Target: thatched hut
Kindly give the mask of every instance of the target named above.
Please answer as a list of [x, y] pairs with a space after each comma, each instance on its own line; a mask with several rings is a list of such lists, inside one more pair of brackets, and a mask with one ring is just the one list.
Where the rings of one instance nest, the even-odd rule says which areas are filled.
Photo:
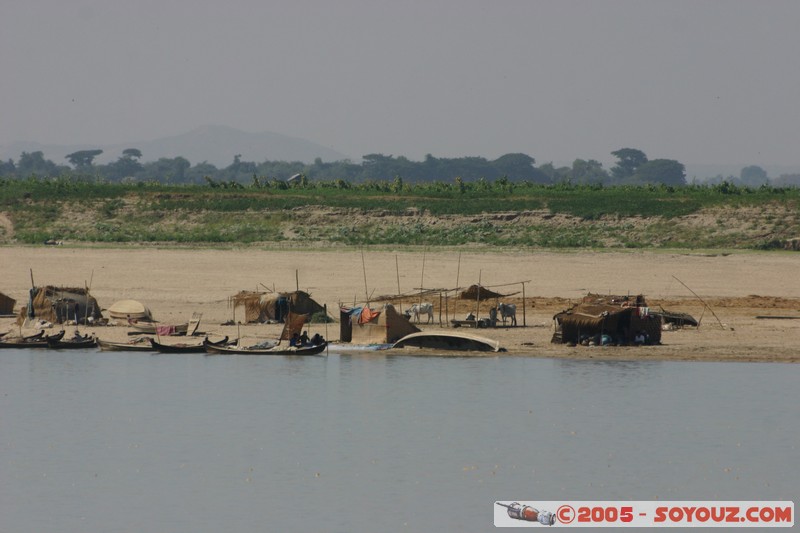
[[409, 334], [421, 331], [415, 326], [403, 315], [396, 311], [393, 305], [386, 304], [379, 310], [373, 310], [368, 307], [340, 307], [340, 342], [351, 342], [355, 344], [378, 344], [393, 343]]
[[0, 292], [0, 315], [14, 315], [14, 307], [16, 303], [16, 300]]
[[266, 299], [266, 293], [244, 290], [229, 298], [229, 305], [233, 310], [235, 320], [237, 311], [241, 308], [244, 312], [244, 319], [239, 318], [239, 322], [248, 323], [264, 322], [268, 319], [262, 313], [262, 299]]
[[286, 293], [265, 293], [250, 291], [241, 291], [229, 299], [229, 304], [233, 307], [234, 317], [239, 309], [244, 310], [244, 319], [240, 322], [247, 323], [284, 322], [289, 311], [298, 314], [313, 316], [318, 313], [325, 312], [325, 307], [312, 299], [309, 294], [303, 291], [297, 291]]
[[628, 297], [602, 296], [590, 294], [580, 303], [554, 316], [555, 330], [552, 343], [572, 343], [576, 344], [591, 342], [598, 344], [612, 343], [617, 344], [635, 344], [637, 336], [642, 335], [648, 344], [659, 344], [661, 339], [661, 319], [650, 312], [643, 296]]
[[26, 319], [39, 319], [54, 323], [63, 323], [71, 320], [82, 322], [89, 318], [97, 320], [102, 317], [101, 310], [95, 298], [90, 295], [88, 290], [84, 288], [74, 288], [48, 286], [44, 287], [35, 287], [30, 290], [28, 305], [22, 309], [16, 322], [21, 325]]

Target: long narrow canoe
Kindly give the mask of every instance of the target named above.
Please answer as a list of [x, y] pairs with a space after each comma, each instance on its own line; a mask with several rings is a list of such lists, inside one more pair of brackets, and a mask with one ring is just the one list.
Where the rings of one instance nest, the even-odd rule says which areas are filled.
[[149, 341], [150, 337], [141, 337], [128, 342], [115, 342], [103, 340], [98, 338], [97, 340], [97, 344], [101, 351], [129, 351], [152, 352], [154, 351], [152, 346]]
[[264, 349], [262, 348], [226, 346], [219, 346], [206, 343], [205, 347], [208, 353], [219, 354], [262, 355], [308, 356], [320, 354], [324, 352], [327, 346], [327, 342], [317, 345], [297, 347], [279, 346]]
[[138, 323], [131, 323], [127, 325], [133, 331], [129, 334], [147, 334], [154, 335], [159, 333], [159, 328], [166, 328], [164, 333], [163, 331], [161, 335], [186, 335], [189, 325], [190, 324], [186, 323], [175, 325], [167, 325], [156, 323], [145, 323], [142, 322]]
[[222, 340], [214, 342], [210, 342], [207, 337], [200, 343], [188, 344], [190, 343], [163, 344], [151, 338], [150, 342], [153, 350], [162, 353], [206, 353], [206, 345], [218, 346], [222, 346], [228, 343], [228, 338], [226, 335]]
[[47, 347], [51, 349], [73, 349], [92, 348], [98, 346], [95, 337], [91, 335], [87, 335], [79, 338], [57, 339], [47, 338]]
[[5, 338], [0, 341], [0, 348], [48, 348], [48, 340], [58, 341], [64, 336], [65, 332], [62, 331], [52, 336], [45, 336], [43, 332], [28, 337], [18, 338]]

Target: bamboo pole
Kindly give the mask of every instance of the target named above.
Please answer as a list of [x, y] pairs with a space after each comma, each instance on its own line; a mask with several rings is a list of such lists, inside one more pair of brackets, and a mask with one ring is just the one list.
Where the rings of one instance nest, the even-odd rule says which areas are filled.
[[[397, 288], [397, 293], [400, 298], [401, 292], [400, 286], [399, 267], [398, 257], [399, 256], [395, 255], [396, 265]], [[400, 313], [402, 314], [402, 297], [399, 301], [400, 306], [399, 304]]]
[[475, 315], [476, 325], [476, 330], [479, 318], [480, 299], [481, 285], [481, 280], [482, 270], [479, 270], [479, 277], [477, 290], [476, 301], [476, 311]]
[[526, 307], [525, 286], [525, 282], [521, 282], [522, 288], [522, 299], [523, 321], [523, 327], [527, 326], [526, 319], [526, 312], [525, 307]]
[[[459, 288], [460, 269], [461, 257], [461, 252], [459, 252], [458, 257], [457, 272], [455, 288], [457, 292]], [[458, 303], [454, 302], [454, 314], [453, 319], [456, 320], [457, 318], [456, 314], [457, 312], [457, 304]]]
[[[704, 304], [705, 308], [707, 308], [711, 313], [717, 320], [721, 328], [725, 329], [724, 325], [708, 303], [707, 303], [696, 293], [683, 282], [675, 276], [671, 276], [680, 283], [686, 288], [699, 300]], [[698, 324], [699, 327], [699, 321]]]
[[[90, 291], [92, 286], [93, 280], [94, 269], [92, 269], [89, 282], [86, 288], [86, 297], [85, 308], [84, 325], [88, 326], [88, 320]], [[78, 321], [76, 316], [76, 326]]]
[[425, 268], [426, 250], [423, 250], [422, 264], [421, 277], [420, 285], [419, 302], [418, 302], [421, 306], [422, 302], [422, 294], [424, 291], [424, 274]]
[[361, 249], [362, 267], [364, 281], [365, 289], [366, 306], [367, 305], [368, 307], [369, 303], [369, 295], [367, 283], [365, 263], [363, 248]]

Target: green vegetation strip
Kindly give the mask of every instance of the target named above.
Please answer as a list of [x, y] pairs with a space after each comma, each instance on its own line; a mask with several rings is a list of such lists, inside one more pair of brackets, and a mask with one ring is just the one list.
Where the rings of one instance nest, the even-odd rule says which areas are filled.
[[[346, 183], [341, 181], [270, 185], [256, 181], [250, 185], [165, 185], [157, 183], [109, 183], [83, 178], [0, 179], [0, 209], [13, 221], [16, 242], [37, 243], [50, 239], [90, 242], [260, 243], [285, 241], [327, 242], [357, 245], [427, 244], [450, 245], [478, 244], [505, 247], [577, 248], [582, 247], [689, 247], [776, 248], [800, 231], [800, 218], [797, 213], [800, 189], [763, 187], [752, 189], [729, 185], [672, 187], [656, 186], [544, 185], [506, 180], [444, 183], [404, 184], [389, 182]], [[681, 218], [715, 209], [762, 211], [750, 228], [726, 229], [729, 219], [721, 220], [715, 228], [692, 229], [678, 223]], [[544, 223], [502, 224], [486, 219], [486, 214], [535, 212], [576, 218], [580, 224], [555, 226]], [[309, 207], [340, 211], [340, 217], [328, 225], [307, 221]], [[357, 214], [379, 217], [396, 214], [398, 218], [379, 224], [361, 224]], [[440, 217], [465, 217], [461, 223], [448, 225], [419, 219], [424, 215], [434, 220]], [[648, 224], [632, 224], [634, 218], [648, 219]]]

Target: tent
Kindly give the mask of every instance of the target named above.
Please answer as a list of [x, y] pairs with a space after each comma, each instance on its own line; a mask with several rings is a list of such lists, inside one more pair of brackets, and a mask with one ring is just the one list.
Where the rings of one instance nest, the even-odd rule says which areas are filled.
[[406, 336], [420, 331], [417, 327], [410, 323], [406, 317], [398, 312], [392, 304], [386, 304], [379, 310], [372, 310], [368, 306], [351, 308], [340, 307], [340, 341], [345, 342], [351, 342], [355, 344], [380, 344], [393, 343]]
[[602, 336], [607, 336], [611, 342], [618, 344], [632, 344], [637, 333], [644, 332], [649, 344], [659, 344], [661, 339], [661, 317], [652, 314], [647, 306], [643, 296], [629, 297], [600, 297], [590, 294], [580, 303], [554, 316], [555, 332], [552, 339], [554, 343], [573, 343], [578, 344], [584, 341], [598, 342]]
[[151, 311], [143, 304], [135, 300], [120, 300], [111, 305], [107, 310], [111, 318], [118, 319], [125, 319], [129, 318], [139, 320], [152, 321], [152, 316]]
[[262, 323], [270, 321], [283, 322], [289, 311], [299, 314], [306, 314], [312, 317], [316, 314], [325, 311], [324, 307], [311, 298], [309, 294], [303, 291], [297, 291], [286, 293], [266, 293], [250, 291], [241, 291], [229, 299], [229, 303], [233, 308], [235, 317], [237, 309], [244, 308], [244, 318], [243, 323]]
[[14, 307], [16, 303], [16, 300], [0, 292], [0, 315], [14, 315]]
[[62, 323], [72, 320], [80, 322], [88, 318], [96, 320], [102, 318], [100, 307], [94, 297], [90, 295], [88, 290], [84, 288], [76, 288], [46, 286], [30, 288], [28, 305], [21, 310], [17, 320], [17, 324], [22, 324], [27, 319], [40, 319], [55, 323]]

